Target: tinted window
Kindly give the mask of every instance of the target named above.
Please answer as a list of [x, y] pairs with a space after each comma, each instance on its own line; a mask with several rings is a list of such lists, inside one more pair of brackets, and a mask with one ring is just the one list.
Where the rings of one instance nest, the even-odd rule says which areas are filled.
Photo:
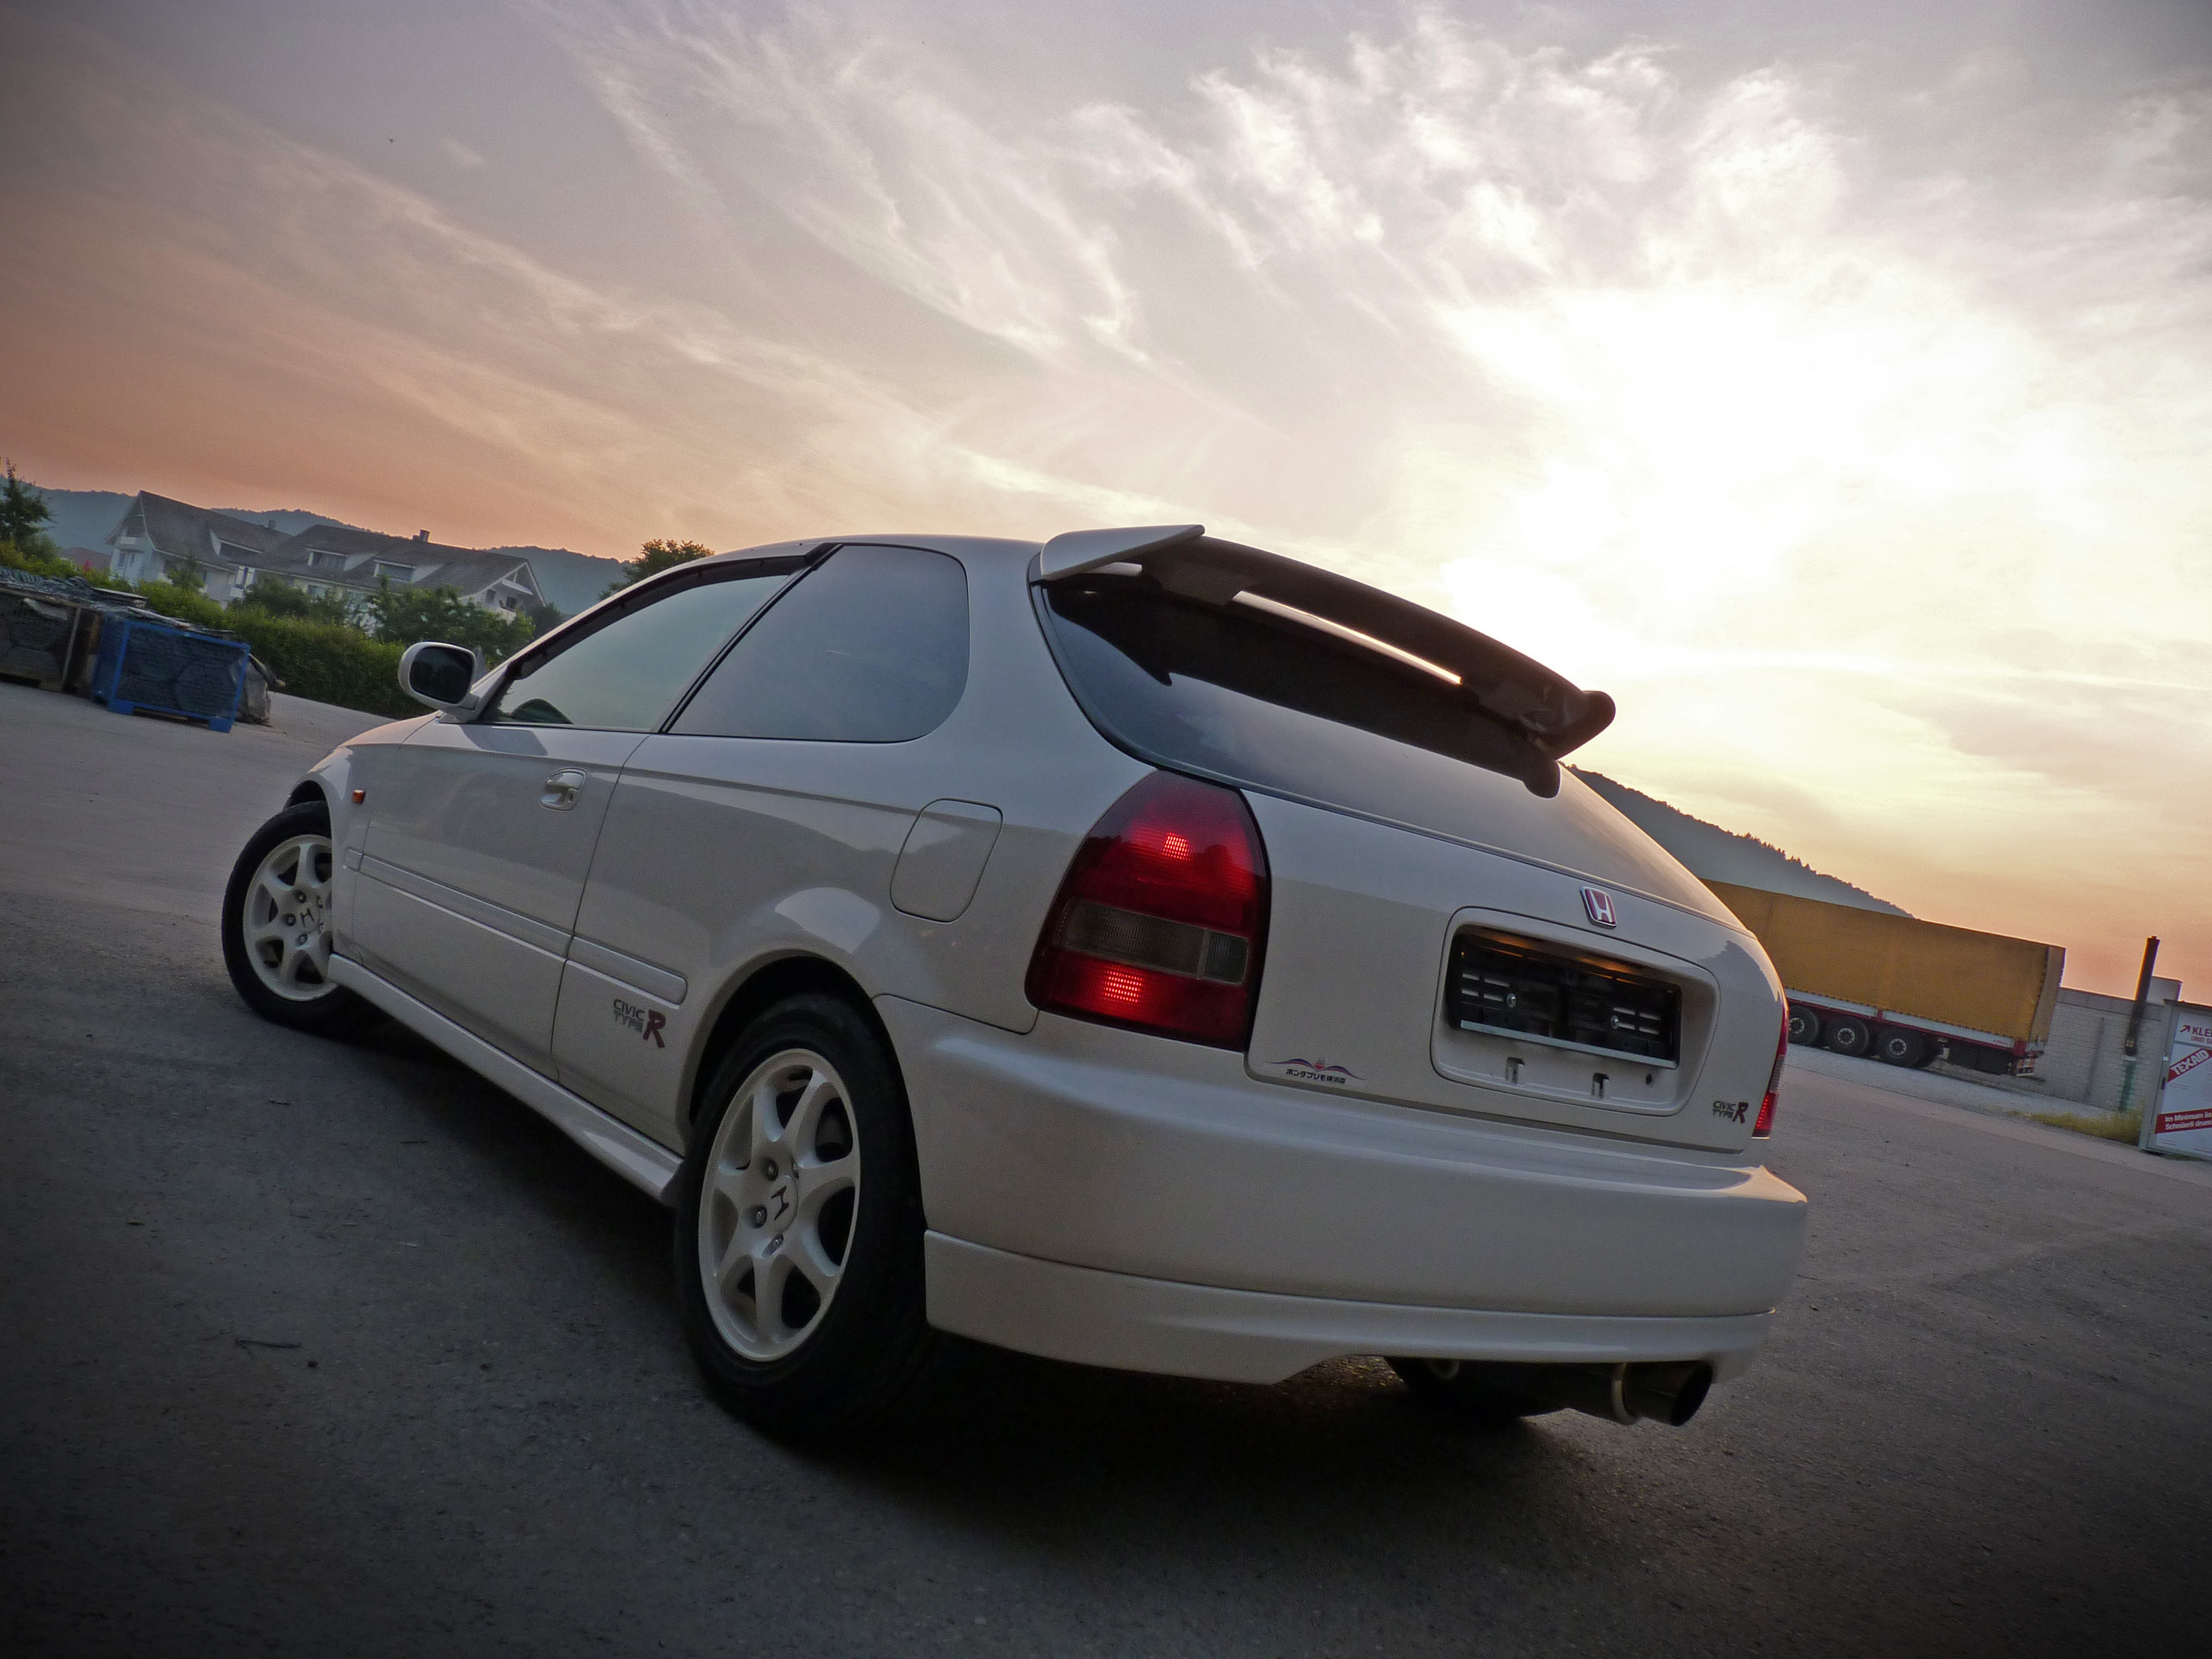
[[632, 731], [654, 731], [715, 652], [789, 580], [792, 566], [781, 569], [706, 580], [641, 597], [640, 605], [539, 660], [525, 659], [520, 672], [507, 682], [489, 718], [494, 721]]
[[941, 554], [903, 547], [849, 546], [838, 550], [776, 603], [718, 665], [671, 729], [684, 734], [859, 742], [900, 742], [925, 735], [949, 716], [963, 690], [969, 649], [965, 574], [958, 562]]
[[1054, 584], [1043, 590], [1048, 627], [1065, 676], [1088, 714], [1109, 737], [1152, 762], [1451, 835], [1466, 835], [1483, 801], [1470, 768], [1545, 784], [1556, 769], [1475, 702], [1462, 685], [1373, 649], [1240, 603], [1206, 603], [1169, 594], [1140, 580], [1109, 576]]

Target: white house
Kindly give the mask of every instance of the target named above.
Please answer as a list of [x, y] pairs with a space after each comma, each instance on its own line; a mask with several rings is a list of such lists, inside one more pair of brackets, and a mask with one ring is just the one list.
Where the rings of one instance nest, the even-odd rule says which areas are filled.
[[528, 557], [432, 543], [426, 531], [408, 538], [321, 523], [289, 536], [274, 526], [141, 491], [107, 539], [112, 574], [132, 581], [173, 578], [196, 569], [209, 598], [227, 604], [263, 581], [283, 582], [316, 597], [339, 598], [358, 616], [382, 582], [427, 590], [452, 587], [465, 599], [489, 610], [517, 613], [543, 602]]
[[359, 611], [383, 583], [425, 590], [452, 588], [465, 599], [489, 610], [510, 613], [524, 611], [544, 601], [526, 556], [454, 547], [431, 542], [424, 531], [410, 539], [337, 526], [316, 525], [297, 533], [248, 566], [251, 583], [276, 580], [298, 586], [316, 596], [342, 598]]
[[205, 509], [142, 490], [106, 540], [110, 550], [108, 569], [113, 575], [133, 582], [179, 578], [196, 568], [210, 598], [226, 604], [245, 590], [241, 572], [289, 539], [273, 526]]

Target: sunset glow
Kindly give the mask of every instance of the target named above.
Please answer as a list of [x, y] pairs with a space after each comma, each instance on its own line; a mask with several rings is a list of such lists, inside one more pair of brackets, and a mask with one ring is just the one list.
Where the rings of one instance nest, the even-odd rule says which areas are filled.
[[733, 547], [800, 535], [908, 527], [1040, 538], [1096, 524], [1186, 522], [1339, 569], [1437, 606], [1619, 700], [1620, 721], [1576, 760], [1932, 919], [2065, 945], [2070, 984], [2130, 992], [2143, 936], [2166, 939], [2161, 971], [2212, 991], [2212, 33], [2156, 5], [2102, 9], [2103, 56], [2054, 91], [2074, 52], [2055, 7], [1967, 7], [1877, 64], [1853, 31], [1737, 32], [1735, 10], [1352, 4], [1129, 12], [1119, 26], [989, 6], [537, 3], [347, 10], [186, 3], [0, 10], [0, 57], [27, 68], [1, 118], [9, 226], [0, 447], [45, 485], [162, 492], [215, 507], [300, 507], [465, 545], [539, 543], [625, 558], [655, 535]]

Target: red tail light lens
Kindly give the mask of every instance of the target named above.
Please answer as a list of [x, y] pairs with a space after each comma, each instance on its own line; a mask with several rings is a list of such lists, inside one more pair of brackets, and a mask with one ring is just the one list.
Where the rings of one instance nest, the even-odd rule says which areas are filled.
[[1786, 1010], [1784, 1020], [1768, 1084], [1758, 1113], [1753, 1132], [1753, 1138], [1766, 1138], [1771, 1134], [1777, 1106], [1778, 1088], [1788, 1052], [1789, 1036]]
[[1112, 806], [1087, 836], [1060, 887], [1032, 959], [1025, 985], [1030, 1001], [1042, 1009], [1240, 1050], [1247, 1042], [1262, 960], [1269, 898], [1267, 866], [1255, 822], [1237, 791], [1161, 770], [1139, 781]]

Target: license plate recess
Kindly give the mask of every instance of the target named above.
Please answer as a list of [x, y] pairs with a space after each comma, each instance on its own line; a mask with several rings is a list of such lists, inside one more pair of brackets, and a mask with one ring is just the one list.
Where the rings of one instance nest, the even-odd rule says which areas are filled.
[[1595, 953], [1581, 952], [1486, 928], [1468, 927], [1455, 935], [1449, 957], [1444, 1010], [1448, 1024], [1458, 1030], [1672, 1071], [1680, 1063], [1681, 996], [1680, 986], [1650, 970]]

